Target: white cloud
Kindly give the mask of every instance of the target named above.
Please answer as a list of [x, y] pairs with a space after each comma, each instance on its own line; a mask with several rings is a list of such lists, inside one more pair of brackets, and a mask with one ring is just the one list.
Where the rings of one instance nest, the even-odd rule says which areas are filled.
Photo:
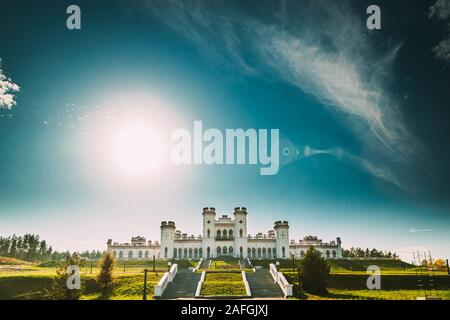
[[392, 65], [402, 45], [397, 43], [381, 50], [374, 33], [369, 34], [365, 26], [364, 15], [353, 14], [351, 9], [340, 2], [316, 0], [299, 2], [293, 1], [260, 1], [258, 7], [246, 8], [242, 6], [237, 11], [231, 2], [226, 5], [201, 1], [175, 1], [165, 0], [160, 7], [153, 3], [149, 8], [164, 21], [196, 44], [212, 59], [224, 64], [232, 61], [235, 69], [246, 75], [280, 79], [313, 96], [325, 105], [365, 145], [361, 157], [351, 156], [347, 159], [356, 160], [359, 167], [379, 178], [410, 191], [413, 184], [406, 180], [412, 167], [426, 167], [423, 149], [405, 125], [398, 103], [388, 89]]
[[[19, 86], [6, 76], [1, 68], [0, 69], [0, 109], [4, 108], [8, 109], [12, 109], [16, 104], [15, 97], [15, 93], [19, 92], [20, 90]], [[1, 60], [0, 58], [0, 62], [1, 64]]]
[[435, 53], [436, 57], [448, 62], [450, 62], [450, 0], [437, 0], [434, 5], [430, 7], [429, 16], [431, 18], [436, 18], [447, 23], [447, 36], [438, 44], [433, 48], [433, 52]]
[[426, 229], [410, 228], [409, 231], [409, 233], [417, 233], [428, 232], [432, 232], [432, 229], [426, 228], [428, 229]]

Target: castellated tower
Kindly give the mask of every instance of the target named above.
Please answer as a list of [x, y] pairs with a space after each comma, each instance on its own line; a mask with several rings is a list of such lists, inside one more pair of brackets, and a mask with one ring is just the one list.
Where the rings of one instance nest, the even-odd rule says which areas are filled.
[[215, 227], [215, 220], [216, 212], [215, 208], [211, 207], [204, 207], [203, 210], [203, 239], [202, 252], [203, 258], [215, 257], [216, 250], [215, 239], [216, 232]]
[[160, 256], [163, 258], [168, 259], [173, 259], [174, 243], [175, 232], [176, 226], [175, 228], [175, 223], [171, 221], [165, 222], [167, 221], [163, 221], [162, 223], [161, 221], [161, 231], [160, 252]]
[[234, 232], [235, 236], [235, 255], [240, 258], [243, 258], [247, 256], [247, 209], [244, 207], [236, 207], [234, 210], [234, 216], [235, 228]]
[[276, 254], [277, 258], [285, 259], [289, 258], [289, 225], [287, 221], [276, 221], [274, 227], [276, 234]]

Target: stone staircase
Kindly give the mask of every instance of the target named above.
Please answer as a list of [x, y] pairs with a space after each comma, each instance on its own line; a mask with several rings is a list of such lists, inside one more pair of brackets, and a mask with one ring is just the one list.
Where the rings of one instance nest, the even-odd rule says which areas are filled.
[[246, 276], [251, 290], [252, 297], [257, 298], [283, 298], [284, 295], [278, 284], [275, 284], [272, 277], [267, 269], [260, 269], [255, 272], [246, 272]]
[[172, 283], [169, 284], [167, 288], [163, 294], [162, 299], [192, 298], [194, 298], [196, 292], [197, 286], [201, 276], [201, 273], [188, 271], [182, 271], [178, 272], [174, 279]]

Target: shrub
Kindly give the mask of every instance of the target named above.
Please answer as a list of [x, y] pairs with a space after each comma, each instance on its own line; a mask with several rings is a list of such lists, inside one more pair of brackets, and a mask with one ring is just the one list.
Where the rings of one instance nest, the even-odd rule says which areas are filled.
[[330, 271], [330, 267], [325, 259], [321, 257], [321, 253], [315, 249], [311, 246], [306, 253], [304, 258], [301, 260], [300, 265], [301, 272], [300, 275], [300, 280], [302, 284], [305, 291], [316, 294], [322, 294], [327, 292], [326, 284], [329, 277]]

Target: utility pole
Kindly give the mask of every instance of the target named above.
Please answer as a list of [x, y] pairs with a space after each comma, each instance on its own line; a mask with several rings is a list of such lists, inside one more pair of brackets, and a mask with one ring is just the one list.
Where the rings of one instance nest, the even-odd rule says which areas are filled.
[[446, 258], [446, 263], [447, 267], [448, 275], [450, 275], [450, 271], [448, 258], [447, 260]]
[[143, 296], [143, 300], [147, 300], [147, 271], [149, 270], [145, 269], [144, 270], [144, 287]]
[[153, 273], [155, 273], [155, 255], [153, 255]]

